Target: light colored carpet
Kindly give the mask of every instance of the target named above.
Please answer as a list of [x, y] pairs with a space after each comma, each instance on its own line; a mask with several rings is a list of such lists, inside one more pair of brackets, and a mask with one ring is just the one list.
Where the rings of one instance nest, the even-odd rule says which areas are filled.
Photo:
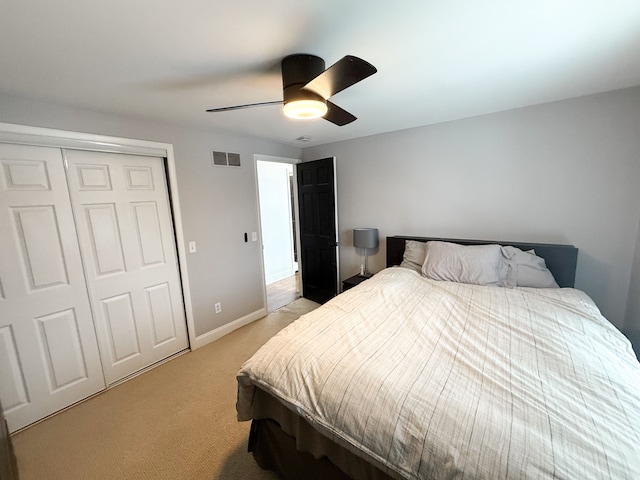
[[248, 358], [269, 338], [301, 315], [316, 308], [317, 304], [303, 298], [206, 346], [183, 355], [16, 434], [13, 438], [21, 480], [126, 479], [169, 479], [173, 480], [232, 479], [275, 479], [275, 475], [259, 468], [246, 450], [250, 422], [237, 422], [235, 417], [236, 385], [235, 376], [241, 364]]

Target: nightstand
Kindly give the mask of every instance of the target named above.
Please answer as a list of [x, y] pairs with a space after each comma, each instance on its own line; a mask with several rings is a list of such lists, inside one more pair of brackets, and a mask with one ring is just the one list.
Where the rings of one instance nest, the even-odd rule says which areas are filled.
[[342, 290], [343, 292], [365, 281], [370, 278], [372, 277], [370, 276], [366, 276], [356, 275], [342, 281]]

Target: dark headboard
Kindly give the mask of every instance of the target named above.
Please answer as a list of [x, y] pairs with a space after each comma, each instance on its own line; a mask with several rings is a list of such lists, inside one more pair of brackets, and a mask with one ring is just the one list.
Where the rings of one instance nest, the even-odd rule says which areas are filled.
[[574, 287], [578, 249], [571, 245], [564, 245], [529, 243], [475, 240], [404, 236], [392, 236], [386, 238], [387, 267], [398, 265], [402, 262], [406, 240], [411, 240], [424, 242], [429, 241], [442, 241], [466, 245], [498, 244], [505, 246], [513, 246], [523, 250], [534, 249], [536, 254], [544, 259], [547, 267], [551, 272], [560, 287]]

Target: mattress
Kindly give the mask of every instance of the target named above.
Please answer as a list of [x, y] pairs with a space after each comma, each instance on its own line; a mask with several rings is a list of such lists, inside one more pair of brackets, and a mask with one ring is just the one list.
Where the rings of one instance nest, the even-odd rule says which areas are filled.
[[243, 365], [238, 375], [238, 420], [252, 419], [257, 388], [278, 399], [285, 408], [297, 414], [328, 439], [375, 464], [395, 478], [455, 478], [484, 479], [530, 478], [640, 479], [640, 367], [628, 341], [602, 316], [587, 294], [575, 289], [514, 289], [432, 281], [404, 268], [388, 268], [301, 318], [275, 336]]

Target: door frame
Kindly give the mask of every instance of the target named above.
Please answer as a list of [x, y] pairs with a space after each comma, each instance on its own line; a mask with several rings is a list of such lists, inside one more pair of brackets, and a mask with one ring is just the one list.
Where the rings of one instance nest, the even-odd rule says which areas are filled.
[[[259, 161], [290, 164], [294, 166], [293, 171], [293, 195], [295, 223], [299, 226], [299, 210], [297, 194], [297, 171], [295, 167], [297, 164], [302, 163], [302, 160], [293, 158], [272, 156], [260, 154], [253, 154], [254, 160], [253, 162], [255, 182], [258, 222], [260, 229], [260, 240], [261, 244], [260, 253], [263, 291], [263, 303], [267, 309], [267, 296], [264, 259], [264, 245], [262, 239], [262, 220], [260, 210], [260, 197], [257, 167], [257, 162]], [[302, 264], [302, 259], [300, 253], [300, 243], [299, 228], [296, 228], [296, 234], [294, 240], [298, 254], [298, 271], [301, 272]], [[303, 296], [302, 286], [302, 282], [300, 282], [300, 295]]]
[[159, 142], [69, 131], [0, 122], [0, 142], [36, 146], [42, 146], [112, 153], [118, 153], [158, 157], [163, 158], [166, 166], [167, 183], [177, 251], [179, 270], [187, 327], [190, 348], [194, 349], [198, 346], [196, 338], [192, 304], [187, 266], [187, 251], [184, 238], [173, 144]]

